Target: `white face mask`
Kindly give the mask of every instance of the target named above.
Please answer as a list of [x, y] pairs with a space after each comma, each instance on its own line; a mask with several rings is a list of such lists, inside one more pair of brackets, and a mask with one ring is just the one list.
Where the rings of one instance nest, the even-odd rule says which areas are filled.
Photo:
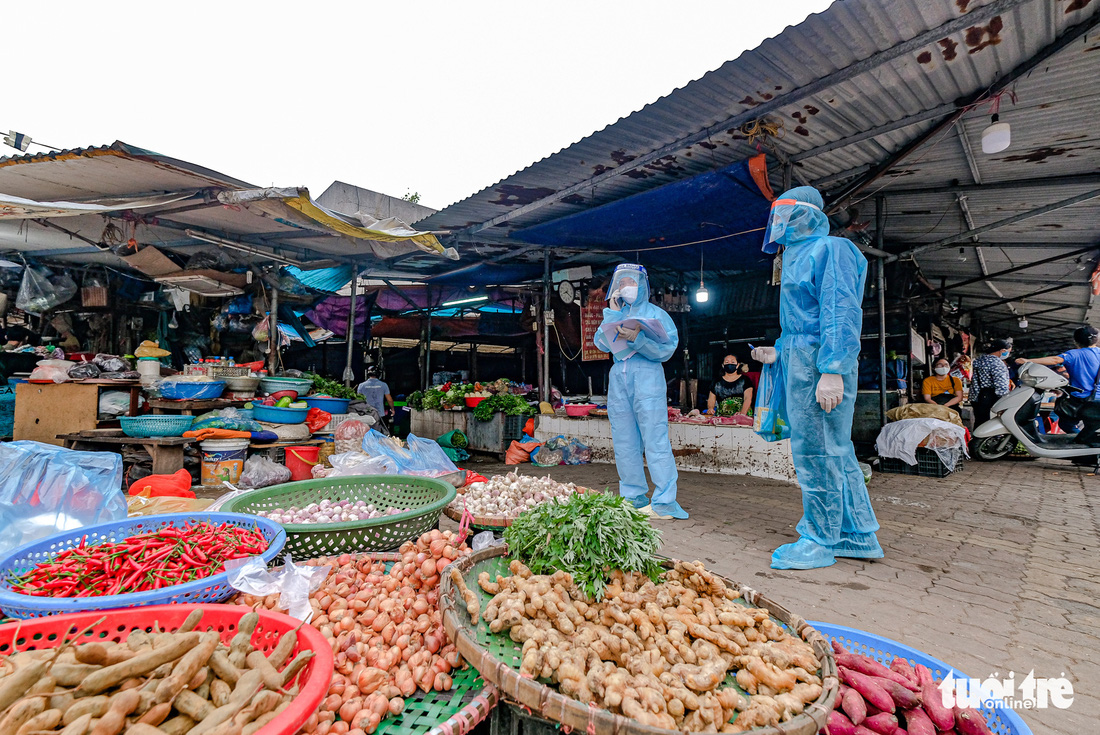
[[637, 300], [639, 290], [637, 286], [624, 286], [621, 290], [621, 296], [624, 301], [629, 304], [633, 304]]
[[942, 376], [948, 374], [951, 368], [945, 367], [935, 367], [935, 373]]

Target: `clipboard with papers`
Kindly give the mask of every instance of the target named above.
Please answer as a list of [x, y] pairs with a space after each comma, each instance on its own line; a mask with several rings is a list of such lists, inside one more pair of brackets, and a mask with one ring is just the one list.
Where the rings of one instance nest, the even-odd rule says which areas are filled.
[[630, 329], [637, 327], [650, 338], [656, 341], [662, 342], [668, 339], [667, 333], [659, 319], [651, 318], [636, 318], [632, 317], [616, 322], [604, 323], [600, 328], [613, 355], [618, 355], [625, 351], [630, 351], [634, 349], [629, 342], [618, 335], [618, 329], [620, 325]]

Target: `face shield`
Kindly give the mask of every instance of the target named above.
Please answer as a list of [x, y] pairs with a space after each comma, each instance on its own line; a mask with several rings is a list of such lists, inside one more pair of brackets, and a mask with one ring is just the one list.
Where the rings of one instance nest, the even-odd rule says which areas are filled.
[[820, 208], [814, 204], [790, 198], [776, 199], [772, 204], [769, 219], [764, 238], [763, 251], [767, 253], [777, 253], [779, 245], [807, 236], [817, 227], [818, 219], [825, 217]]
[[616, 267], [607, 295], [608, 301], [616, 301], [626, 306], [628, 310], [634, 306], [647, 303], [650, 295], [647, 275], [644, 266], [633, 264], [624, 264]]

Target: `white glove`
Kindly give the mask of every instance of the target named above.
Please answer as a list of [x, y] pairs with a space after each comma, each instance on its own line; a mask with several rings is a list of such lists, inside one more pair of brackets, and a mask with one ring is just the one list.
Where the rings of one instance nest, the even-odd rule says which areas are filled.
[[637, 325], [632, 328], [627, 327], [623, 324], [619, 324], [617, 327], [617, 334], [622, 338], [628, 341], [634, 341], [640, 331], [640, 326]]
[[755, 360], [764, 364], [771, 364], [776, 362], [777, 358], [777, 350], [773, 347], [760, 347], [752, 349], [751, 353], [751, 357]]
[[836, 374], [832, 374], [824, 373], [821, 377], [818, 383], [816, 391], [816, 400], [824, 411], [828, 413], [840, 403], [844, 395], [843, 376]]

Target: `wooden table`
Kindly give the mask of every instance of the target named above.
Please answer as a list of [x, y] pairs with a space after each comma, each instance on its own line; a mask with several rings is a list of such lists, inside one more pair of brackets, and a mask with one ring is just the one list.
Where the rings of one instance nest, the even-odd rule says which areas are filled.
[[118, 435], [113, 430], [95, 432], [89, 431], [58, 435], [57, 438], [63, 440], [65, 448], [87, 451], [117, 451], [127, 445], [139, 445], [146, 449], [152, 458], [152, 474], [172, 474], [184, 468], [184, 449], [186, 445], [197, 440], [192, 438], [180, 437], [162, 437], [140, 438]]
[[229, 399], [223, 398], [199, 400], [172, 400], [159, 398], [147, 400], [147, 405], [152, 409], [154, 414], [178, 413], [184, 415], [194, 415], [225, 408], [234, 407], [239, 408], [249, 401], [245, 399]]

